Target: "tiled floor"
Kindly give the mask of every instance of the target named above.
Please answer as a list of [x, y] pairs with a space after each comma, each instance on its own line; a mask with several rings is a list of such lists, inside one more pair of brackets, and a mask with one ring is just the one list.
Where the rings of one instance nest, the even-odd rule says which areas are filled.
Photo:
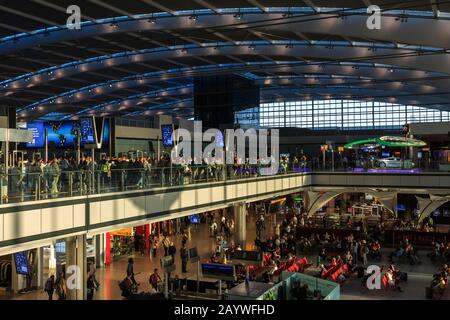
[[[361, 280], [354, 275], [341, 287], [341, 300], [387, 299], [412, 300], [425, 299], [425, 288], [431, 280], [432, 274], [436, 273], [438, 266], [432, 265], [427, 258], [423, 256], [426, 252], [422, 252], [424, 264], [412, 266], [408, 264], [399, 264], [402, 271], [408, 273], [408, 281], [400, 286], [405, 292], [379, 290], [369, 291], [361, 285]], [[122, 299], [118, 285], [118, 282], [125, 277], [128, 256], [113, 262], [110, 266], [97, 270], [97, 277], [101, 285], [99, 289], [95, 294], [94, 300], [113, 300]], [[197, 227], [191, 227], [190, 236], [187, 247], [197, 246], [199, 254], [201, 255], [203, 261], [209, 258], [209, 255], [213, 252], [215, 245], [214, 239], [209, 237], [209, 231], [205, 224]], [[141, 291], [149, 291], [149, 287], [148, 278], [154, 268], [160, 269], [159, 264], [159, 259], [163, 256], [163, 251], [161, 248], [156, 259], [152, 259], [147, 256], [142, 256], [138, 254], [132, 255], [135, 259], [135, 272], [141, 272], [135, 279], [139, 282]], [[0, 299], [35, 300], [46, 300], [46, 294], [40, 291], [30, 293], [14, 295], [4, 295], [0, 294]], [[254, 219], [252, 218], [247, 224], [248, 228], [247, 235], [248, 240], [247, 245], [247, 249], [251, 249], [255, 235]], [[389, 265], [386, 256], [390, 253], [391, 249], [383, 249], [384, 258], [377, 265]], [[174, 274], [181, 274], [181, 264], [178, 254], [176, 257], [176, 270]], [[192, 275], [196, 275], [196, 264], [190, 264], [188, 267], [188, 273]], [[269, 221], [267, 229], [267, 233], [273, 230], [273, 222]], [[178, 248], [181, 242], [177, 235], [173, 239]], [[307, 255], [311, 261], [315, 261], [315, 251], [314, 254]], [[450, 299], [450, 294], [448, 289], [443, 299]], [[307, 273], [313, 273], [317, 270], [312, 266]]]

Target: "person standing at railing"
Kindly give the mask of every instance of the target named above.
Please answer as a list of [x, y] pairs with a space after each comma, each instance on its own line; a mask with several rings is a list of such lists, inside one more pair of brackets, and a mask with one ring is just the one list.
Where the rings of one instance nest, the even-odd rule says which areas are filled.
[[68, 190], [67, 189], [68, 183], [68, 176], [70, 168], [70, 165], [68, 159], [65, 157], [63, 157], [59, 162], [59, 166], [61, 171], [61, 175], [60, 180], [59, 190], [64, 191]]
[[292, 163], [292, 168], [295, 172], [295, 168], [296, 170], [299, 166], [299, 161], [297, 157], [298, 156], [294, 156]]
[[52, 169], [50, 165], [52, 163], [45, 163], [43, 160], [42, 165], [43, 171], [44, 189], [46, 194], [48, 194], [50, 192], [52, 180], [52, 173], [51, 171]]
[[50, 190], [52, 197], [57, 197], [58, 191], [58, 186], [60, 175], [61, 174], [60, 169], [57, 158], [54, 158], [51, 163], [50, 168], [51, 166], [51, 173], [52, 179], [51, 190]]
[[151, 158], [145, 158], [144, 156], [143, 161], [143, 186], [148, 187], [151, 181], [152, 167]]
[[110, 180], [110, 165], [105, 155], [103, 155], [101, 160], [100, 160], [101, 180], [101, 185], [104, 189], [108, 187], [109, 187]]

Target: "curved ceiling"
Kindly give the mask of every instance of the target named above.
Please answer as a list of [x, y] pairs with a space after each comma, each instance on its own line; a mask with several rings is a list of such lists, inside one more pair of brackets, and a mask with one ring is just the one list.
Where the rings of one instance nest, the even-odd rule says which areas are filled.
[[[15, 106], [18, 110], [18, 118], [26, 120], [48, 117], [67, 119], [86, 114], [125, 116], [141, 116], [164, 113], [185, 117], [192, 116], [192, 79], [197, 75], [236, 73], [253, 80], [262, 86], [262, 101], [310, 99], [320, 97], [327, 99], [345, 98], [394, 102], [450, 110], [450, 40], [448, 33], [450, 26], [450, 1], [421, 1], [365, 0], [358, 1], [288, 0], [194, 0], [190, 1], [172, 0], [18, 0], [0, 4], [0, 68], [0, 106]], [[81, 31], [66, 28], [67, 7], [74, 4], [80, 7], [82, 15]], [[381, 29], [369, 30], [366, 25], [367, 5], [379, 5], [381, 9]]]

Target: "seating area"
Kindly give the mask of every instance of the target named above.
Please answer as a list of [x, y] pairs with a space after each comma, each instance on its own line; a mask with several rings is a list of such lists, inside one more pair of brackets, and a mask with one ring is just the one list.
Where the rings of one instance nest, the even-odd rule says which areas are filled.
[[309, 263], [307, 257], [304, 257], [300, 259], [295, 258], [297, 257], [292, 257], [292, 258], [281, 264], [278, 268], [274, 273], [274, 276], [278, 276], [280, 275], [282, 271], [291, 272], [303, 272], [313, 264]]

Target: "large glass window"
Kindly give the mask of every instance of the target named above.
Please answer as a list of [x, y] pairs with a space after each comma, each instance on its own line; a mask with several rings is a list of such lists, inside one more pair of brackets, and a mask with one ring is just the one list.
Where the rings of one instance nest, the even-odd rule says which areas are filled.
[[259, 112], [257, 108], [245, 110], [240, 116], [254, 120], [256, 119], [260, 127], [291, 127], [306, 128], [318, 130], [325, 129], [356, 130], [379, 129], [398, 129], [406, 123], [423, 122], [431, 122], [450, 121], [450, 112], [417, 106], [408, 106], [399, 104], [373, 101], [341, 100], [302, 100], [304, 101], [283, 102], [265, 103], [260, 105]]

